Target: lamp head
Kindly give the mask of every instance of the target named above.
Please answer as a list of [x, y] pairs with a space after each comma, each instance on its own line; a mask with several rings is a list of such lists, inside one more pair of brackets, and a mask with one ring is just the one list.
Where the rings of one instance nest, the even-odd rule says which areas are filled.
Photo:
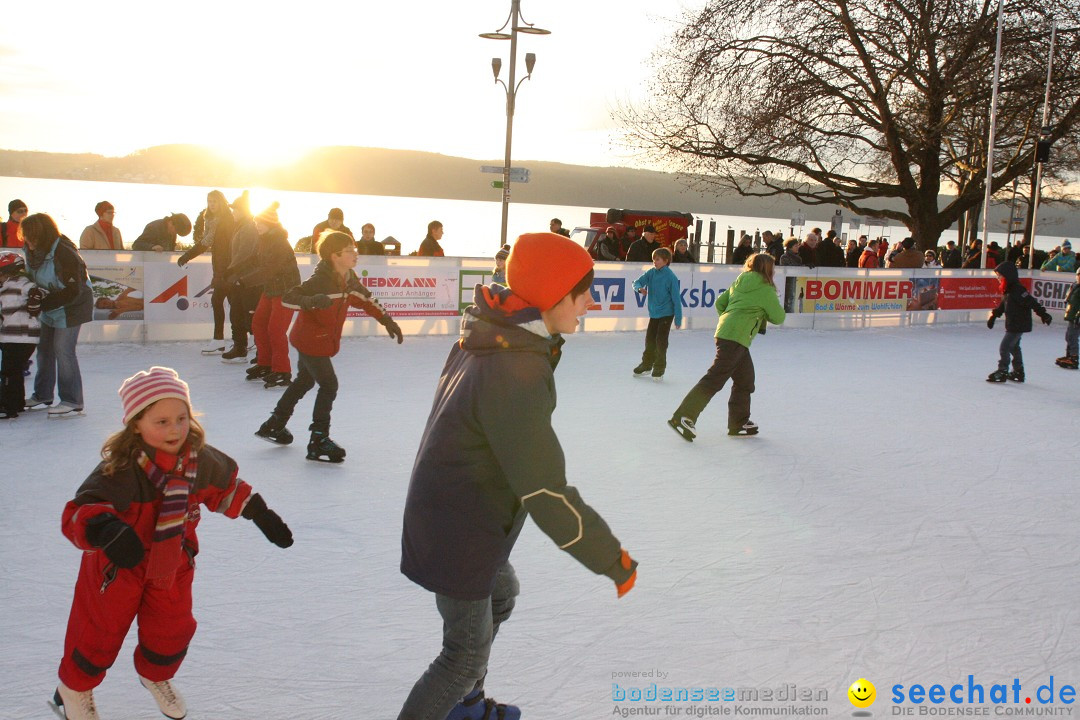
[[526, 53], [525, 58], [526, 69], [528, 74], [531, 75], [535, 64], [536, 58], [535, 53]]
[[495, 81], [498, 81], [501, 69], [502, 62], [500, 58], [496, 57], [492, 58], [491, 65]]

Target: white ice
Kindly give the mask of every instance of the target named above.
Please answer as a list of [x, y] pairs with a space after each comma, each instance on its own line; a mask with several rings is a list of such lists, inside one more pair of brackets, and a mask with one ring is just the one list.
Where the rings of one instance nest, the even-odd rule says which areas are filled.
[[[1057, 685], [1080, 682], [1080, 553], [1076, 480], [1080, 374], [1053, 366], [1064, 347], [1058, 323], [1023, 337], [1028, 383], [989, 385], [1001, 332], [976, 325], [842, 331], [772, 330], [752, 345], [758, 381], [752, 409], [762, 435], [743, 439], [726, 437], [726, 389], [701, 416], [698, 441], [688, 445], [665, 426], [665, 420], [712, 359], [712, 333], [673, 331], [667, 377], [662, 384], [630, 376], [644, 343], [641, 332], [572, 335], [556, 374], [560, 402], [553, 419], [567, 455], [568, 476], [640, 563], [638, 587], [620, 601], [610, 580], [591, 574], [528, 523], [512, 557], [523, 587], [516, 610], [496, 641], [487, 682], [489, 696], [521, 705], [527, 720], [611, 717], [613, 673], [659, 670], [667, 686], [826, 688], [830, 717], [851, 716], [845, 689], [860, 676], [878, 685], [877, 717], [889, 715], [889, 689], [893, 684], [1021, 681], [1027, 693], [1053, 676]], [[440, 622], [431, 596], [398, 573], [402, 508], [415, 451], [451, 337], [346, 339], [335, 363], [342, 382], [331, 433], [349, 452], [343, 466], [305, 462], [303, 442], [313, 393], [302, 402], [291, 425], [297, 444], [276, 448], [251, 436], [279, 395], [242, 379], [244, 368], [199, 355], [199, 343], [80, 346], [87, 416], [49, 421], [39, 412], [0, 424], [0, 719], [47, 718], [80, 554], [58, 529], [62, 507], [95, 464], [104, 437], [120, 427], [117, 388], [124, 377], [154, 364], [172, 365], [189, 382], [210, 442], [236, 458], [245, 477], [293, 528], [297, 544], [284, 551], [268, 543], [249, 521], [204, 515], [194, 601], [199, 627], [176, 683], [187, 697], [190, 719], [394, 718], [412, 684], [439, 650]], [[95, 697], [105, 720], [160, 717], [131, 665], [134, 632]]]

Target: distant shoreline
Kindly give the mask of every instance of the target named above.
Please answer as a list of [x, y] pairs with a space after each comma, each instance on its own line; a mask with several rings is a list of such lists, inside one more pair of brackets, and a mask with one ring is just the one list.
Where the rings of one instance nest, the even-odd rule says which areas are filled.
[[[502, 165], [502, 160], [480, 161], [425, 152], [353, 147], [320, 148], [288, 166], [256, 171], [241, 168], [208, 149], [189, 145], [168, 145], [149, 148], [120, 158], [89, 154], [0, 150], [0, 176], [209, 187], [262, 187], [281, 190], [454, 200], [499, 201], [500, 193], [489, 185], [500, 176], [480, 171], [481, 165]], [[529, 183], [512, 185], [512, 203], [673, 210], [702, 215], [784, 219], [801, 209], [808, 217], [831, 217], [836, 206], [803, 206], [792, 200], [756, 201], [736, 196], [711, 196], [688, 189], [677, 174], [627, 168], [593, 167], [521, 160], [513, 164], [530, 170]], [[1038, 235], [1080, 236], [1080, 210], [1042, 205]], [[996, 205], [991, 211], [991, 231], [1004, 233], [1007, 209]], [[951, 237], [955, 229], [942, 234], [942, 242]], [[895, 201], [881, 206], [897, 210]], [[843, 214], [850, 218], [853, 213], [843, 208]]]

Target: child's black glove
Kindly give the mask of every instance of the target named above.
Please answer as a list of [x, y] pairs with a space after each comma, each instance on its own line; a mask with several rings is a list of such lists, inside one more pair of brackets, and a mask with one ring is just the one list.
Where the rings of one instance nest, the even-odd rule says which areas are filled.
[[284, 548], [290, 547], [293, 543], [293, 537], [290, 530], [277, 513], [269, 509], [260, 494], [254, 494], [250, 498], [242, 513], [243, 517], [252, 520], [268, 540], [278, 546]]
[[302, 310], [327, 309], [332, 305], [332, 300], [327, 294], [317, 294], [316, 295], [301, 297], [300, 304]]
[[389, 315], [384, 315], [380, 322], [385, 328], [387, 332], [392, 339], [396, 339], [397, 343], [400, 344], [403, 342], [403, 334], [400, 328], [394, 320]]
[[39, 317], [42, 307], [42, 301], [46, 295], [45, 291], [38, 287], [33, 287], [28, 291], [27, 308], [28, 314], [32, 317]]
[[992, 314], [988, 317], [987, 323], [987, 327], [991, 329], [993, 328], [996, 320], [996, 316]]
[[141, 562], [145, 551], [141, 541], [132, 527], [111, 513], [102, 513], [87, 521], [86, 530], [87, 541], [94, 547], [101, 548], [111, 562], [121, 568], [132, 568]]
[[1047, 312], [1044, 311], [1040, 316], [1041, 320], [1043, 324], [1049, 326], [1052, 320], [1052, 316]]

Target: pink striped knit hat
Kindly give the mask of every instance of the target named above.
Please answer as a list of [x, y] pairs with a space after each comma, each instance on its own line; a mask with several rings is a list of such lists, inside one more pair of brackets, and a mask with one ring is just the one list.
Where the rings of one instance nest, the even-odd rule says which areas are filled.
[[143, 410], [159, 400], [172, 398], [184, 401], [190, 409], [191, 404], [188, 385], [180, 379], [176, 371], [170, 368], [155, 366], [146, 371], [141, 371], [124, 381], [118, 391], [124, 411], [123, 424], [127, 425]]

